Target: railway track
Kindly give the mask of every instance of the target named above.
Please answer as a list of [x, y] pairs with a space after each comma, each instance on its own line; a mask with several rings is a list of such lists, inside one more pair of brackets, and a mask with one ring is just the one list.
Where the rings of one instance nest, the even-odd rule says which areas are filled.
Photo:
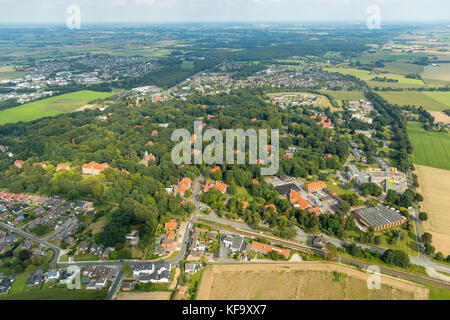
[[[203, 220], [199, 223], [224, 231], [254, 239], [259, 238], [267, 240], [273, 244], [277, 244], [292, 249], [309, 253], [314, 253], [324, 257], [325, 251], [289, 241], [258, 233], [217, 224]], [[450, 290], [450, 284], [442, 281], [420, 276], [397, 270], [380, 266], [379, 265], [381, 273], [425, 284], [431, 285], [448, 290]], [[365, 268], [371, 265], [371, 263], [365, 262], [347, 257], [341, 256], [341, 261], [350, 264]]]

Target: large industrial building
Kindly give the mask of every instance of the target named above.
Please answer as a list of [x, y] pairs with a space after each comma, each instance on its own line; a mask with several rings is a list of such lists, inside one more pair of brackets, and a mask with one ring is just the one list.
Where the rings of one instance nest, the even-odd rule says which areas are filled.
[[373, 227], [375, 231], [377, 231], [396, 226], [403, 224], [407, 221], [406, 217], [402, 216], [394, 210], [384, 206], [380, 205], [376, 207], [369, 207], [361, 209], [355, 211], [355, 216], [364, 226], [369, 227]]

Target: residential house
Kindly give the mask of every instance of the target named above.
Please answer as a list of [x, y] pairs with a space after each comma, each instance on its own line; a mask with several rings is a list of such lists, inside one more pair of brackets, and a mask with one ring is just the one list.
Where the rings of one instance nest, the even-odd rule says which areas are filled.
[[101, 254], [103, 247], [103, 246], [98, 244], [94, 242], [91, 246], [90, 251], [91, 254], [97, 255]]
[[179, 193], [182, 196], [184, 196], [185, 192], [191, 187], [191, 183], [192, 181], [190, 178], [186, 177], [185, 177], [176, 185], [173, 186], [173, 190], [175, 195]]
[[274, 251], [282, 255], [287, 259], [288, 259], [290, 254], [290, 250], [288, 249], [284, 249], [267, 244], [262, 243], [255, 241], [253, 241], [251, 245], [251, 250], [262, 254], [266, 254], [272, 251]]
[[73, 271], [64, 270], [61, 275], [59, 281], [60, 284], [71, 284], [76, 275], [75, 271], [71, 270]]
[[42, 273], [35, 273], [37, 274], [32, 274], [26, 281], [26, 285], [29, 287], [36, 286], [34, 285], [38, 285], [41, 283], [45, 281], [45, 275]]
[[95, 267], [91, 266], [86, 266], [86, 267], [82, 269], [81, 274], [82, 276], [87, 277], [91, 277], [95, 271]]
[[239, 236], [227, 235], [223, 240], [224, 245], [230, 250], [233, 254], [241, 250], [245, 242], [243, 237]]
[[64, 164], [58, 164], [56, 168], [56, 172], [63, 170], [67, 171], [71, 169], [70, 168], [68, 165]]
[[204, 186], [203, 188], [203, 192], [205, 193], [209, 192], [211, 188], [213, 188], [219, 190], [222, 194], [226, 193], [227, 189], [227, 185], [224, 183], [220, 181], [207, 181]]
[[109, 259], [110, 255], [111, 252], [115, 250], [115, 248], [113, 247], [107, 247], [107, 249], [106, 247], [100, 257], [102, 259]]
[[17, 160], [14, 162], [14, 166], [19, 167], [17, 168], [22, 168], [25, 162], [21, 160]]
[[201, 269], [202, 268], [202, 264], [200, 263], [190, 262], [186, 262], [185, 265], [185, 272], [188, 273], [195, 273]]
[[166, 232], [169, 231], [175, 231], [177, 228], [177, 224], [175, 220], [173, 219], [169, 220], [171, 221], [165, 223], [164, 228]]
[[7, 294], [11, 288], [15, 280], [15, 278], [13, 277], [7, 277], [9, 278], [0, 279], [0, 294]]
[[49, 271], [47, 274], [47, 281], [55, 281], [59, 279], [60, 275], [60, 274], [59, 270], [52, 270], [54, 271]]
[[82, 172], [83, 174], [92, 175], [97, 175], [110, 166], [109, 165], [108, 163], [99, 164], [93, 161], [91, 162], [83, 165], [82, 168]]
[[87, 241], [84, 241], [80, 242], [80, 243], [78, 247], [78, 253], [86, 253], [84, 252], [88, 251], [89, 247], [89, 243]]

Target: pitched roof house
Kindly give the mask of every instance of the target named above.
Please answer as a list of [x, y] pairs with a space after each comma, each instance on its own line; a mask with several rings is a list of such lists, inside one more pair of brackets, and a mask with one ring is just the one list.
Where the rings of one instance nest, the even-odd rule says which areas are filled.
[[68, 165], [64, 164], [58, 164], [56, 168], [56, 170], [57, 172], [61, 170], [70, 170], [70, 167]]
[[108, 163], [99, 164], [93, 161], [91, 162], [83, 165], [82, 168], [82, 173], [84, 174], [93, 175], [97, 175], [110, 166], [109, 165]]
[[289, 194], [290, 201], [293, 206], [302, 210], [304, 210], [312, 206], [311, 205], [306, 199], [305, 199], [296, 191], [292, 189]]
[[174, 194], [176, 194], [180, 193], [181, 196], [184, 196], [185, 192], [190, 188], [192, 180], [190, 178], [186, 177], [185, 177], [177, 184], [179, 185], [174, 185], [173, 190], [174, 190]]
[[19, 167], [17, 168], [22, 168], [23, 167], [24, 161], [20, 160], [17, 160], [14, 162], [14, 166]]
[[284, 249], [267, 244], [262, 243], [255, 241], [253, 241], [251, 247], [252, 250], [263, 254], [266, 254], [272, 251], [278, 252], [278, 253], [282, 255], [287, 259], [289, 258], [290, 250], [288, 249]]
[[305, 185], [306, 189], [307, 187], [308, 192], [312, 192], [319, 191], [327, 187], [327, 185], [322, 181], [318, 181], [316, 182], [310, 183]]
[[224, 194], [227, 190], [227, 185], [224, 183], [220, 181], [207, 181], [204, 186], [203, 188], [203, 192], [205, 193], [209, 192], [211, 188], [214, 188], [218, 190], [222, 193]]

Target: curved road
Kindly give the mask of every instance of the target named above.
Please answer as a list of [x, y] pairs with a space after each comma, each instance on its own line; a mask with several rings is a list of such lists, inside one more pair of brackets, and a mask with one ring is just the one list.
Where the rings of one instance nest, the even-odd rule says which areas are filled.
[[10, 231], [18, 234], [26, 238], [38, 243], [51, 249], [54, 251], [54, 256], [51, 262], [50, 263], [50, 267], [53, 268], [55, 267], [59, 258], [61, 249], [58, 247], [50, 243], [45, 240], [39, 238], [21, 230], [21, 228], [16, 228], [2, 222], [0, 222], [0, 226]]

